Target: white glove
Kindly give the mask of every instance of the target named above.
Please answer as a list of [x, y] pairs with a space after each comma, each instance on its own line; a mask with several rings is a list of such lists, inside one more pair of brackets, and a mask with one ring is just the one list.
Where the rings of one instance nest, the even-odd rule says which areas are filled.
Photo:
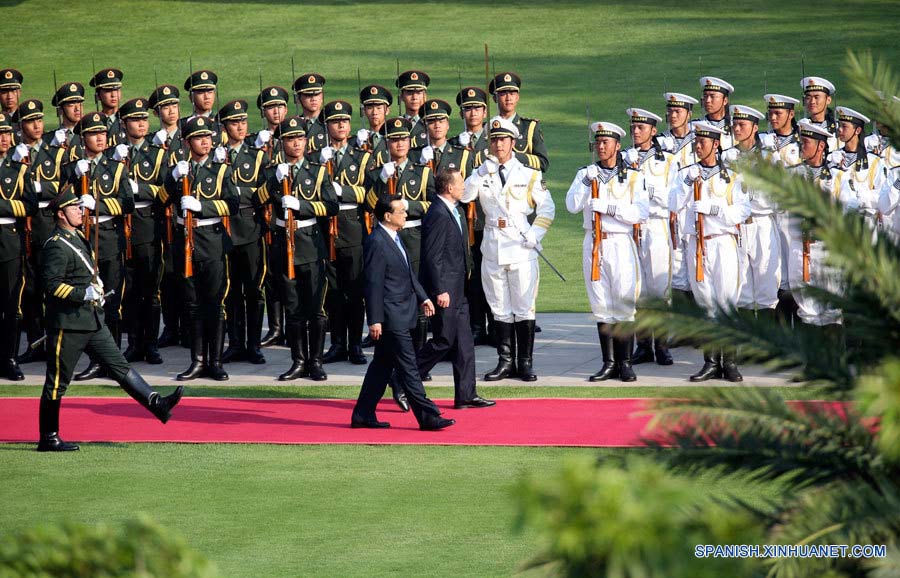
[[82, 205], [85, 209], [90, 210], [94, 210], [96, 206], [96, 202], [93, 196], [89, 195], [82, 195], [81, 198]]
[[731, 163], [738, 159], [739, 155], [739, 151], [735, 146], [726, 150], [721, 153], [722, 160], [727, 163]]
[[127, 179], [129, 180], [130, 188], [131, 186], [132, 195], [137, 195], [138, 191], [138, 184], [136, 180], [132, 179]]
[[869, 134], [864, 140], [864, 144], [866, 149], [871, 152], [875, 154], [880, 154], [881, 150], [881, 139], [880, 135], [874, 134]]
[[183, 212], [188, 211], [194, 212], [198, 213], [202, 211], [201, 202], [196, 198], [192, 196], [182, 196], [180, 205]]
[[471, 140], [471, 134], [467, 131], [463, 131], [458, 136], [458, 141], [460, 146], [464, 147], [468, 147]]
[[88, 302], [95, 301], [99, 301], [103, 298], [102, 292], [97, 289], [94, 285], [89, 285], [85, 290], [84, 301]]
[[165, 129], [161, 129], [155, 133], [153, 139], [153, 144], [160, 146], [164, 146], [168, 139], [168, 134]]
[[325, 146], [320, 151], [320, 159], [323, 164], [329, 162], [334, 156], [335, 149], [330, 146]]
[[75, 171], [76, 175], [80, 177], [89, 173], [90, 171], [90, 162], [84, 159], [79, 159], [76, 163]]
[[589, 199], [589, 205], [590, 209], [594, 212], [602, 214], [606, 214], [609, 207], [608, 202], [603, 199], [598, 198], [596, 199]]
[[124, 144], [119, 144], [114, 147], [113, 159], [120, 162], [128, 158], [128, 146]]
[[497, 173], [499, 170], [499, 162], [492, 156], [488, 156], [479, 168], [478, 171], [479, 176], [485, 176], [491, 173]]
[[37, 194], [42, 192], [42, 185], [40, 181], [33, 181], [34, 190]]
[[847, 211], [856, 211], [861, 210], [860, 204], [860, 200], [855, 197], [851, 197], [844, 205]]
[[177, 180], [179, 180], [186, 176], [190, 174], [190, 165], [188, 161], [178, 161], [178, 162], [173, 169], [172, 176]]
[[227, 153], [226, 149], [222, 146], [215, 147], [213, 160], [217, 163], [225, 163], [227, 158]]
[[333, 187], [335, 191], [336, 196], [340, 199], [342, 196], [342, 187], [339, 183], [335, 182], [333, 182]]
[[298, 198], [294, 196], [282, 196], [282, 207], [287, 210], [299, 210], [300, 206], [300, 202]]
[[690, 181], [696, 181], [700, 176], [700, 167], [695, 164], [689, 167], [688, 170], [687, 175]]
[[392, 161], [383, 164], [380, 174], [380, 178], [385, 182], [389, 179], [395, 174], [396, 170], [396, 163]]
[[284, 163], [279, 163], [276, 168], [276, 179], [280, 182], [284, 181], [285, 177], [286, 179], [290, 173], [290, 168], [288, 164]]
[[51, 146], [57, 147], [64, 146], [67, 141], [67, 130], [60, 128], [55, 131]]
[[23, 143], [19, 143], [15, 148], [12, 157], [13, 161], [20, 162], [29, 156], [29, 147]]
[[634, 165], [638, 162], [639, 158], [639, 154], [637, 150], [632, 147], [625, 152], [623, 156], [625, 162], [629, 165]]
[[426, 164], [434, 159], [434, 151], [433, 147], [429, 145], [423, 148], [421, 153], [420, 162], [422, 164]]
[[586, 167], [586, 176], [589, 181], [596, 179], [599, 175], [600, 171], [597, 165], [592, 163]]
[[255, 140], [254, 145], [257, 148], [262, 148], [271, 140], [272, 134], [269, 130], [264, 129], [259, 131]]
[[844, 155], [842, 151], [838, 150], [830, 153], [827, 158], [829, 163], [833, 164], [841, 167], [844, 159]]
[[522, 244], [525, 248], [529, 249], [533, 249], [538, 247], [538, 242], [535, 233], [530, 228], [528, 231], [524, 232], [523, 237]]
[[673, 152], [675, 148], [675, 142], [674, 138], [668, 135], [663, 136], [659, 136], [657, 140], [662, 150], [668, 152]]
[[857, 198], [857, 206], [858, 210], [863, 211], [873, 209], [876, 207], [868, 199], [864, 198]]
[[763, 149], [774, 149], [776, 145], [775, 135], [771, 133], [759, 133], [760, 142]]
[[713, 211], [713, 205], [709, 199], [702, 199], [698, 201], [693, 201], [691, 206], [693, 211], [696, 213], [707, 215], [711, 214]]
[[408, 212], [409, 210], [410, 205], [408, 200], [404, 198], [402, 201], [404, 209], [404, 210]]
[[357, 143], [359, 147], [366, 145], [371, 134], [369, 130], [363, 128], [358, 131], [356, 135]]

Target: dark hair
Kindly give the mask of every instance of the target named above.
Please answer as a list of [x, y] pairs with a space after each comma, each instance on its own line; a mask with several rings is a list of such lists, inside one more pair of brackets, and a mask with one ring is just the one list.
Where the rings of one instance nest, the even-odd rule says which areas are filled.
[[396, 194], [392, 196], [383, 193], [383, 195], [379, 195], [374, 208], [375, 219], [379, 222], [383, 222], [385, 214], [394, 212], [391, 203], [394, 201], [402, 200], [402, 194]]
[[452, 169], [444, 168], [437, 172], [434, 181], [436, 194], [439, 195], [444, 194], [447, 190], [455, 174], [462, 174], [458, 169]]

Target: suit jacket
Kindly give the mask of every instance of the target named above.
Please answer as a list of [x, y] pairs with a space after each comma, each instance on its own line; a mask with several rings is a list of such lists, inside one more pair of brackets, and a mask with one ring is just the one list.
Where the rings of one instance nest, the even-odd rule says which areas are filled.
[[438, 197], [430, 206], [423, 220], [422, 233], [422, 253], [420, 265], [420, 278], [426, 293], [432, 298], [444, 292], [449, 293], [451, 306], [455, 307], [465, 303], [465, 283], [470, 265], [468, 251], [468, 241], [465, 219], [460, 216], [461, 230], [449, 206]]
[[416, 324], [419, 304], [428, 299], [427, 295], [415, 275], [408, 259], [403, 256], [396, 244], [380, 224], [376, 224], [371, 235], [367, 236], [364, 247], [365, 297], [367, 318], [369, 325], [381, 323], [384, 330], [397, 331], [412, 329]]

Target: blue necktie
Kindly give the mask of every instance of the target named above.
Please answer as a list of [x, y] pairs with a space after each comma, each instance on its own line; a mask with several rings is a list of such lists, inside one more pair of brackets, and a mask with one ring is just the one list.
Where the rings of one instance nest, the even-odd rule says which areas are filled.
[[408, 260], [406, 252], [404, 248], [401, 240], [398, 235], [394, 235], [394, 241], [404, 258], [404, 263], [408, 265]]
[[454, 207], [450, 209], [454, 216], [461, 234], [462, 232], [462, 227], [461, 220], [458, 208]]

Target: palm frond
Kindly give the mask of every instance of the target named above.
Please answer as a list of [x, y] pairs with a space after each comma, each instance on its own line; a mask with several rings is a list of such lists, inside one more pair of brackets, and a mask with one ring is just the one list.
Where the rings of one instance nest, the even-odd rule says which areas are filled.
[[865, 103], [864, 112], [884, 125], [885, 130], [882, 134], [889, 137], [895, 148], [900, 148], [900, 104], [891, 97], [900, 94], [900, 80], [886, 60], [880, 59], [876, 62], [871, 52], [856, 53], [849, 50], [844, 72], [851, 88]]
[[895, 465], [900, 464], [900, 358], [894, 357], [884, 362], [881, 367], [869, 374], [865, 375], [861, 378], [857, 396], [860, 402], [860, 409], [864, 414], [878, 418], [877, 445], [886, 460]]

